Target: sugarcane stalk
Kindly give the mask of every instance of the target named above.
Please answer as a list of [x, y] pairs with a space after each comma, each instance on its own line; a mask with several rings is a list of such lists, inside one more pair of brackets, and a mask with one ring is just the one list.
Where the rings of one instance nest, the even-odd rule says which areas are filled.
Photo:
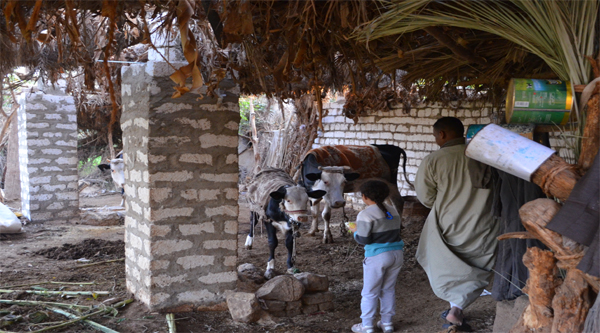
[[21, 305], [26, 305], [24, 306], [30, 305], [34, 306], [37, 305], [41, 305], [45, 306], [50, 305], [68, 308], [72, 308], [84, 310], [88, 311], [92, 309], [92, 307], [90, 306], [77, 305], [73, 304], [53, 302], [36, 301], [14, 300], [0, 300], [0, 304]]
[[75, 323], [86, 319], [97, 314], [110, 312], [116, 310], [116, 308], [124, 306], [129, 303], [133, 302], [133, 299], [129, 299], [123, 301], [116, 304], [112, 307], [108, 307], [80, 317], [64, 322], [61, 324], [44, 328], [36, 331], [32, 331], [29, 333], [36, 333], [43, 332], [56, 329], [56, 328], [60, 328], [68, 326]]
[[4, 289], [0, 289], [0, 293], [4, 293], [23, 292], [32, 294], [43, 295], [86, 295], [92, 296], [96, 295], [105, 296], [109, 295], [109, 291], [48, 291], [26, 290], [16, 290]]
[[80, 283], [74, 282], [67, 282], [51, 281], [47, 281], [45, 282], [41, 282], [26, 284], [8, 286], [0, 287], [0, 289], [7, 289], [19, 287], [30, 286], [40, 285], [47, 284], [56, 284], [63, 285], [61, 284], [72, 285], [93, 285], [98, 284], [94, 281], [90, 282], [78, 282]]
[[[88, 325], [102, 332], [109, 333], [118, 333], [118, 332], [100, 324], [88, 319], [84, 319], [83, 322]], [[50, 307], [46, 308], [54, 312], [65, 316], [70, 319], [74, 319], [78, 318], [76, 315], [72, 314], [61, 309]]]
[[176, 326], [173, 313], [170, 313], [166, 315], [166, 316], [169, 332], [170, 333], [176, 333]]
[[121, 259], [117, 259], [100, 262], [88, 264], [78, 266], [74, 267], [73, 268], [73, 269], [77, 269], [87, 267], [98, 265], [115, 262], [123, 261], [126, 259], [124, 258], [119, 258]]

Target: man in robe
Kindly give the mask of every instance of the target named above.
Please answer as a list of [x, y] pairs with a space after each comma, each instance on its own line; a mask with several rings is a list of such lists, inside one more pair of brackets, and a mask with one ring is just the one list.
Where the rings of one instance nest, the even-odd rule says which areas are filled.
[[465, 155], [464, 126], [459, 119], [452, 117], [442, 117], [433, 126], [433, 134], [437, 143], [441, 148], [424, 158], [418, 169], [415, 181], [415, 188], [418, 198], [422, 204], [431, 209], [424, 226], [416, 254], [416, 258], [427, 274], [431, 286], [436, 296], [450, 303], [450, 309], [441, 315], [452, 324], [468, 327], [464, 320], [463, 309], [474, 302], [488, 284], [492, 276], [499, 224], [494, 221], [492, 209], [492, 193], [490, 189], [474, 188], [468, 168], [469, 159]]

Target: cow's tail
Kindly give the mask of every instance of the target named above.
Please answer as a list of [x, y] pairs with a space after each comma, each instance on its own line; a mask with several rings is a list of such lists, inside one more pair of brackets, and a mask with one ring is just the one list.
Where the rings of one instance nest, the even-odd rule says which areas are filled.
[[403, 163], [402, 165], [404, 178], [410, 187], [411, 190], [414, 190], [415, 188], [413, 184], [409, 181], [408, 176], [406, 171], [407, 155], [405, 151], [401, 148], [400, 149], [401, 154], [403, 157]]

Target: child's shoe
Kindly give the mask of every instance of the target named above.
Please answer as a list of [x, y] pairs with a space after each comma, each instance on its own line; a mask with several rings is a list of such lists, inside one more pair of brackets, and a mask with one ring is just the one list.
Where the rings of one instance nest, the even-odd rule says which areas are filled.
[[394, 328], [392, 323], [383, 323], [380, 321], [377, 322], [377, 327], [383, 331], [385, 333], [390, 333], [394, 332]]
[[372, 326], [363, 326], [362, 323], [360, 323], [352, 326], [352, 332], [359, 333], [374, 333], [375, 331], [374, 327]]

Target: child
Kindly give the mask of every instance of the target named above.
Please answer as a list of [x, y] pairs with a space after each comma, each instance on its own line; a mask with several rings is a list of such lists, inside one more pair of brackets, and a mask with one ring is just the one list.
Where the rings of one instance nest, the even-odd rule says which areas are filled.
[[395, 313], [395, 288], [396, 280], [403, 263], [403, 251], [404, 243], [400, 237], [401, 218], [395, 208], [383, 203], [389, 194], [389, 189], [385, 182], [377, 180], [368, 180], [360, 186], [363, 201], [368, 206], [357, 215], [357, 229], [353, 236], [359, 244], [365, 245], [365, 258], [363, 262], [363, 284], [361, 304], [361, 315], [362, 323], [352, 325], [352, 332], [370, 333], [376, 331], [373, 323], [379, 299], [381, 320], [376, 325], [386, 333], [393, 332], [392, 318]]

